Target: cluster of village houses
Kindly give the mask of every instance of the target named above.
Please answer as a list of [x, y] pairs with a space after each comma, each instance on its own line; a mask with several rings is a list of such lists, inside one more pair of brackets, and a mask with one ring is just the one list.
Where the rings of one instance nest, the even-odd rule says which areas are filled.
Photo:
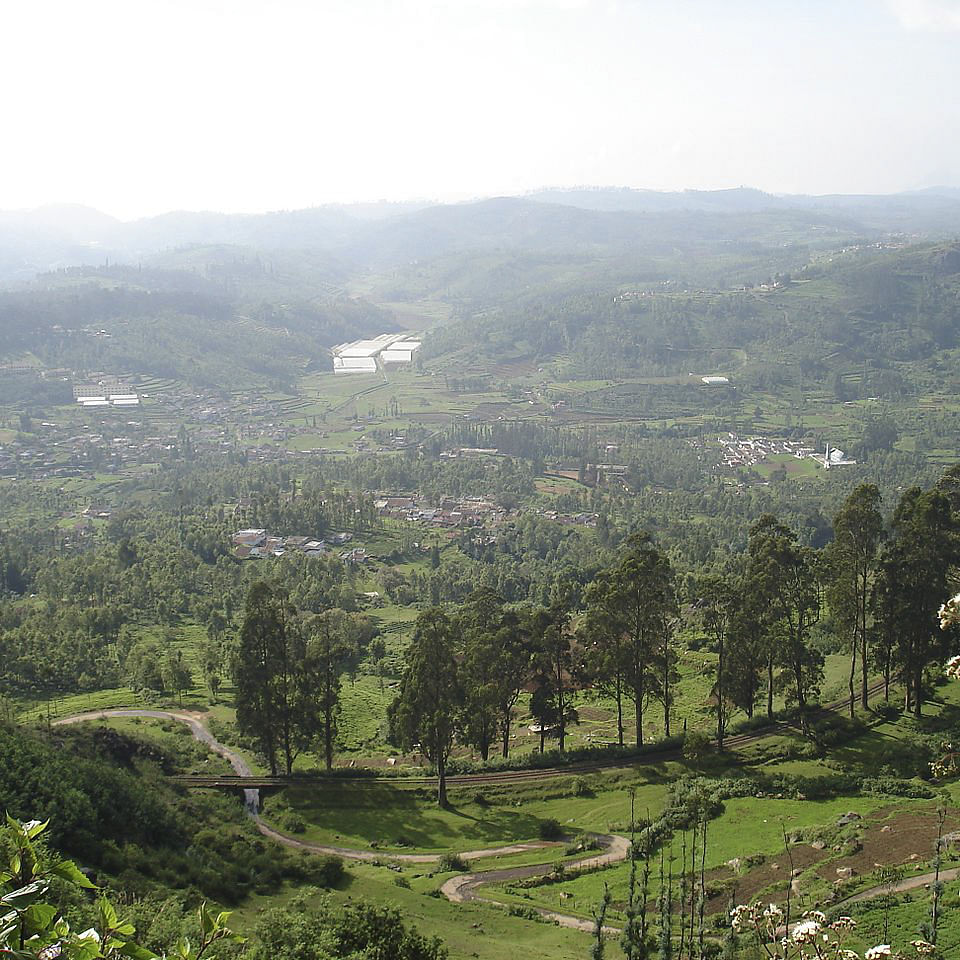
[[[351, 540], [353, 535], [348, 532], [332, 535], [329, 540], [300, 535], [283, 537], [272, 535], [264, 528], [250, 528], [237, 531], [232, 537], [234, 558], [245, 559], [268, 557], [279, 557], [289, 552], [298, 552], [310, 558], [317, 558], [326, 555], [333, 546], [343, 546]], [[348, 563], [366, 562], [367, 556], [364, 548], [354, 548], [340, 553], [340, 559]]]
[[[374, 502], [379, 516], [441, 528], [484, 527], [494, 527], [503, 521], [520, 515], [520, 511], [509, 510], [490, 500], [479, 497], [441, 498], [436, 505], [417, 495], [383, 497]], [[593, 513], [563, 513], [553, 510], [537, 509], [535, 514], [556, 522], [568, 525], [596, 526], [597, 515]]]
[[717, 438], [721, 448], [721, 465], [728, 468], [750, 467], [765, 461], [774, 456], [788, 454], [800, 460], [809, 458], [826, 468], [856, 464], [855, 460], [848, 459], [843, 450], [826, 446], [823, 453], [818, 453], [815, 448], [801, 441], [766, 437], [741, 437], [734, 433], [728, 433]]
[[[494, 502], [479, 497], [443, 498], [434, 506], [418, 495], [382, 496], [375, 504], [379, 516], [405, 522], [449, 530], [468, 528], [489, 531], [505, 520], [520, 516], [520, 512], [507, 510]], [[232, 539], [234, 558], [241, 560], [284, 556], [287, 552], [296, 552], [312, 558], [325, 556], [335, 547], [343, 547], [354, 537], [350, 532], [339, 533], [324, 539], [299, 535], [285, 537], [273, 535], [265, 528], [245, 528], [234, 533]], [[594, 513], [564, 513], [547, 509], [537, 509], [534, 514], [564, 525], [596, 527], [598, 515]], [[353, 547], [338, 553], [339, 559], [348, 564], [364, 563], [371, 558], [363, 547]], [[496, 542], [496, 536], [492, 534], [486, 542]]]
[[384, 497], [374, 501], [379, 516], [439, 527], [453, 528], [465, 526], [475, 526], [494, 523], [507, 517], [508, 511], [494, 502], [478, 497], [442, 498], [436, 506], [417, 495]]

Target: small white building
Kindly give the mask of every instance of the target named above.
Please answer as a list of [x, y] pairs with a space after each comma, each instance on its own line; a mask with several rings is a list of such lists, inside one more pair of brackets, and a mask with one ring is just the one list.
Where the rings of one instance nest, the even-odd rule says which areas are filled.
[[729, 378], [722, 376], [714, 376], [702, 376], [701, 379], [702, 383], [708, 385], [720, 385], [729, 384]]

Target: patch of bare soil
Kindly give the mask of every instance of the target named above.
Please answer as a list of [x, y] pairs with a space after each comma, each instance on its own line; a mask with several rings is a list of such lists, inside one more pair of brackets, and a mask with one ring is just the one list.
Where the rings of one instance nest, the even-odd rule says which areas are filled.
[[[706, 909], [707, 914], [726, 912], [732, 900], [741, 903], [753, 902], [763, 891], [769, 899], [784, 903], [791, 878], [791, 870], [804, 872], [814, 865], [816, 875], [830, 883], [836, 882], [849, 869], [854, 877], [869, 874], [882, 866], [905, 866], [908, 871], [929, 869], [928, 865], [933, 856], [937, 830], [937, 813], [932, 803], [928, 808], [907, 810], [895, 805], [880, 808], [849, 826], [856, 828], [857, 840], [838, 849], [827, 844], [822, 850], [806, 842], [791, 844], [792, 866], [786, 852], [767, 858], [751, 867], [749, 856], [744, 857], [739, 872], [728, 866], [708, 871], [705, 878], [709, 892]], [[960, 816], [956, 812], [945, 819], [944, 833], [960, 830]]]
[[[832, 883], [838, 878], [837, 869], [850, 868], [855, 876], [868, 874], [882, 866], [925, 866], [934, 857], [937, 832], [937, 815], [933, 804], [925, 810], [904, 810], [895, 806], [881, 808], [860, 821], [860, 849], [852, 848], [849, 852], [829, 851], [841, 854], [817, 870], [818, 875]], [[947, 816], [944, 826], [945, 833], [960, 829], [960, 820], [955, 814]]]
[[451, 413], [420, 413], [414, 412], [409, 415], [410, 422], [417, 422], [423, 424], [441, 424], [450, 422], [451, 418]]
[[791, 882], [791, 870], [804, 870], [831, 855], [829, 849], [817, 850], [806, 843], [790, 845], [790, 859], [785, 852], [767, 858], [761, 863], [752, 867], [744, 866], [739, 873], [730, 866], [710, 871], [706, 875], [707, 888], [716, 891], [707, 898], [706, 914], [728, 912], [732, 900], [738, 903], [749, 903], [755, 900], [761, 892], [772, 887], [779, 889], [779, 894], [772, 897], [773, 900], [785, 900], [788, 886]]

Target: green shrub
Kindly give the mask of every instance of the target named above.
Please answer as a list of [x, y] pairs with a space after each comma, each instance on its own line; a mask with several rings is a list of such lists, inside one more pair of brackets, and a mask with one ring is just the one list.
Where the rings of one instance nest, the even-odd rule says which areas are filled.
[[[453, 775], [512, 770], [539, 769], [568, 766], [586, 760], [608, 761], [612, 763], [620, 760], [627, 761], [679, 749], [683, 742], [680, 735], [650, 743], [620, 747], [615, 745], [586, 747], [563, 751], [549, 750], [542, 754], [534, 753], [483, 762], [460, 758], [451, 759], [447, 765], [448, 774]], [[394, 768], [397, 774], [410, 774], [409, 770], [399, 771]], [[347, 769], [347, 773], [352, 774], [353, 770]]]
[[596, 794], [593, 789], [587, 781], [581, 777], [575, 777], [572, 782], [572, 795], [575, 797], [592, 797]]
[[540, 820], [538, 829], [540, 839], [547, 841], [555, 841], [563, 838], [563, 829], [560, 823], [556, 820], [551, 818]]
[[544, 922], [544, 918], [535, 908], [519, 905], [510, 905], [508, 912], [510, 916], [530, 920], [537, 922]]
[[282, 822], [285, 828], [290, 832], [296, 834], [301, 834], [306, 831], [307, 825], [303, 817], [295, 813], [291, 812], [282, 817]]
[[448, 872], [465, 872], [469, 870], [469, 863], [459, 855], [454, 853], [446, 853], [438, 860], [437, 872], [443, 873]]

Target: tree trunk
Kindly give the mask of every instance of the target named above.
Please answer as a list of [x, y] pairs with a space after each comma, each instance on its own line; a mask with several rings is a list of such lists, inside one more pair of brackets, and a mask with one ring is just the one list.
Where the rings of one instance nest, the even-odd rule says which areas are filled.
[[511, 725], [511, 712], [509, 709], [502, 719], [502, 756], [505, 760], [508, 756], [509, 746], [509, 740]]
[[858, 639], [855, 632], [852, 644], [852, 652], [849, 679], [848, 688], [849, 686], [849, 708], [851, 721], [855, 716], [855, 690], [854, 685], [858, 648]]
[[865, 710], [869, 710], [868, 675], [867, 652], [867, 643], [866, 630], [864, 629], [861, 634], [861, 707]]
[[724, 673], [724, 642], [721, 635], [718, 645], [717, 690], [717, 747], [718, 751], [722, 751], [723, 747], [725, 728], [725, 702], [723, 689]]
[[861, 707], [865, 710], [869, 710], [868, 675], [868, 649], [867, 626], [867, 574], [865, 570], [861, 587], [862, 600], [860, 608], [861, 676]]
[[662, 690], [664, 714], [664, 731], [666, 739], [670, 737], [670, 655], [668, 643], [664, 643], [664, 665], [663, 686]]
[[438, 783], [438, 805], [442, 808], [448, 807], [445, 765], [445, 757], [439, 756], [437, 761]]
[[797, 661], [794, 667], [797, 702], [800, 715], [802, 735], [807, 736], [809, 733], [809, 726], [805, 693], [802, 678], [802, 665]]
[[616, 693], [617, 715], [618, 742], [620, 747], [624, 747], [623, 711], [622, 706], [623, 695], [622, 686], [622, 678], [618, 672], [616, 679]]
[[565, 741], [566, 709], [566, 704], [562, 695], [562, 687], [558, 687], [557, 708], [558, 744], [560, 752], [564, 752]]
[[767, 713], [768, 719], [773, 719], [773, 692], [774, 670], [774, 663], [771, 655], [767, 661]]
[[636, 740], [638, 745], [643, 745], [643, 732], [642, 728], [643, 716], [643, 707], [642, 696], [637, 692], [635, 702]]
[[324, 734], [325, 762], [327, 771], [332, 770], [333, 760], [333, 721], [332, 712], [329, 706], [325, 709], [324, 718]]

